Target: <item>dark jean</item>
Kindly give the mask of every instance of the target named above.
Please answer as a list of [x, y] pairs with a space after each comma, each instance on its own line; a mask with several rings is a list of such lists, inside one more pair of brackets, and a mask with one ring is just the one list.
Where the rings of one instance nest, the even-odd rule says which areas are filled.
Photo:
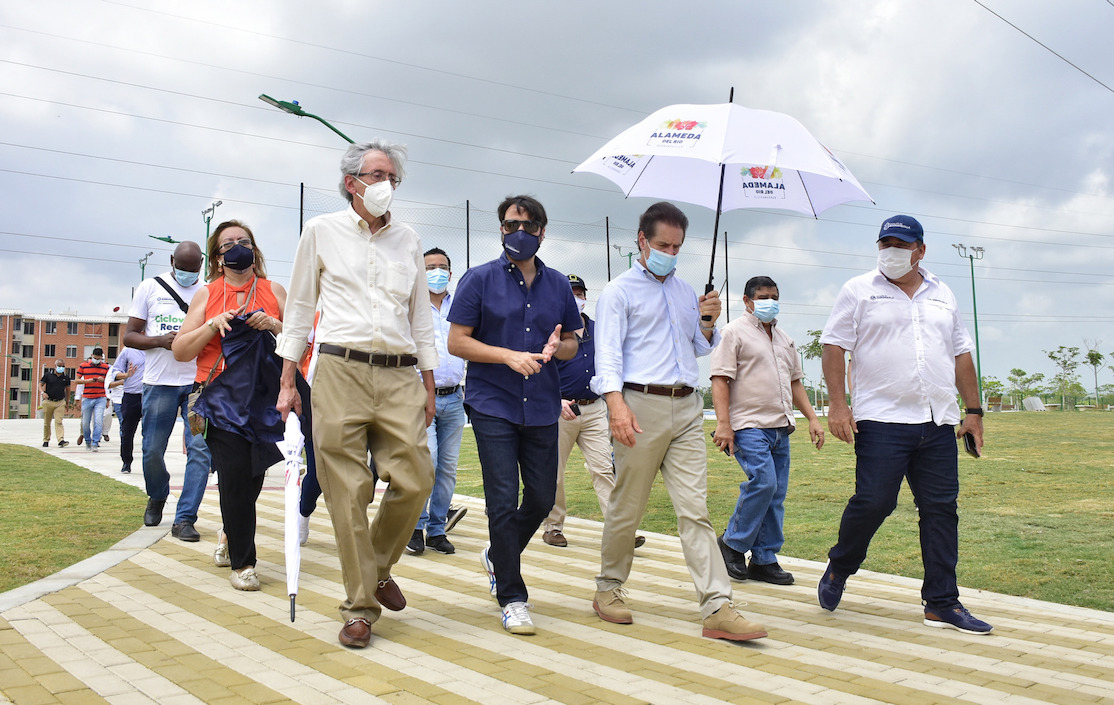
[[[521, 574], [521, 554], [540, 525], [552, 508], [555, 500], [558, 451], [558, 423], [545, 426], [524, 426], [472, 410], [470, 415], [483, 477], [490, 541], [488, 556], [495, 569], [498, 601], [501, 606], [528, 600], [528, 593]], [[519, 480], [521, 476], [522, 500], [519, 505]]]
[[960, 605], [956, 574], [958, 558], [958, 528], [957, 499], [959, 490], [957, 445], [953, 426], [932, 423], [906, 424], [859, 421], [855, 442], [856, 464], [856, 490], [843, 512], [837, 544], [828, 552], [833, 571], [844, 576], [854, 574], [865, 560], [869, 543], [882, 523], [895, 509], [902, 480], [907, 478], [918, 510], [921, 551], [925, 575], [922, 587], [922, 599], [928, 608], [946, 611]]
[[133, 460], [134, 437], [142, 416], [142, 393], [124, 393], [122, 402], [116, 405], [116, 413], [119, 419], [120, 445], [120, 455], [124, 466], [130, 468]]

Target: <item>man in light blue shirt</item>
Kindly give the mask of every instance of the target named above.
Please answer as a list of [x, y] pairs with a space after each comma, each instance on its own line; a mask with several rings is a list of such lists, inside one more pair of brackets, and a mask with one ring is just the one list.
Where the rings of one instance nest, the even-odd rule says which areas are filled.
[[134, 437], [142, 417], [143, 373], [146, 356], [144, 352], [128, 347], [123, 347], [111, 368], [116, 372], [116, 378], [125, 377], [122, 401], [116, 405], [116, 412], [120, 425], [120, 452], [122, 463], [121, 473], [130, 473], [134, 448]]
[[[433, 420], [427, 429], [429, 447], [435, 470], [433, 489], [406, 549], [409, 554], [420, 555], [427, 546], [438, 553], [447, 554], [455, 553], [455, 548], [446, 536], [452, 496], [455, 489], [457, 464], [466, 416], [462, 383], [465, 370], [464, 360], [447, 352], [447, 343], [450, 326], [448, 316], [452, 303], [452, 295], [446, 290], [451, 277], [451, 262], [446, 252], [439, 248], [432, 248], [423, 253], [429, 291], [435, 340], [440, 366], [433, 371], [436, 411]], [[456, 520], [463, 516], [465, 508], [456, 509]]]
[[632, 568], [635, 535], [656, 476], [660, 472], [676, 512], [682, 549], [699, 598], [705, 637], [741, 641], [767, 636], [765, 628], [744, 618], [732, 605], [732, 587], [717, 546], [706, 503], [707, 453], [703, 432], [702, 397], [694, 393], [699, 377], [696, 357], [709, 354], [720, 338], [714, 327], [722, 306], [715, 290], [699, 297], [688, 284], [676, 278], [674, 269], [689, 220], [676, 206], [663, 201], [650, 207], [640, 218], [638, 237], [640, 259], [626, 272], [604, 287], [597, 305], [596, 348], [596, 373], [591, 389], [605, 398], [615, 445], [616, 482], [605, 517], [601, 551], [601, 567], [593, 607], [602, 620], [625, 625], [633, 622], [623, 586]]

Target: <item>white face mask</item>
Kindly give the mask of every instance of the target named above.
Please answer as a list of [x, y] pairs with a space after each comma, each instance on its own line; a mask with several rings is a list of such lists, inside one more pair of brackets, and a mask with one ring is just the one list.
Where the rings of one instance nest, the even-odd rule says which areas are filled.
[[372, 217], [376, 218], [380, 217], [386, 213], [392, 201], [393, 195], [393, 188], [389, 180], [385, 180], [371, 184], [366, 184], [358, 179], [354, 179], [360, 183], [365, 184], [366, 188], [362, 198], [365, 208]]
[[577, 308], [579, 313], [583, 313], [586, 306], [586, 300], [578, 297], [574, 297]]
[[915, 250], [910, 250], [894, 247], [890, 247], [878, 251], [878, 267], [883, 275], [892, 280], [899, 279], [913, 270], [912, 257]]

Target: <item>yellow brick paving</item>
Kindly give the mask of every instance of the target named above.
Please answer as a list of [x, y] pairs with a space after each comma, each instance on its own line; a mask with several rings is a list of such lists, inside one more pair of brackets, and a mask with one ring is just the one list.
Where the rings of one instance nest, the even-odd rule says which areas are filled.
[[830, 615], [815, 604], [815, 585], [823, 565], [786, 558], [782, 563], [799, 578], [795, 587], [736, 582], [735, 597], [744, 613], [769, 627], [770, 638], [742, 645], [702, 639], [698, 610], [677, 539], [654, 534], [638, 553], [628, 587], [635, 625], [602, 623], [591, 611], [601, 525], [572, 519], [566, 530], [571, 546], [559, 550], [536, 541], [525, 554], [523, 566], [539, 634], [521, 638], [504, 632], [477, 559], [486, 537], [481, 502], [465, 498], [470, 514], [452, 533], [456, 555], [404, 556], [394, 573], [410, 604], [401, 613], [383, 612], [368, 650], [346, 650], [337, 643], [337, 606], [343, 596], [331, 527], [323, 505], [313, 517], [310, 543], [304, 547], [296, 621], [290, 623], [283, 562], [281, 491], [269, 486], [259, 501], [259, 572], [264, 589], [256, 593], [235, 592], [228, 583], [228, 570], [212, 567], [211, 554], [219, 517], [216, 491], [208, 492], [197, 524], [206, 540], [188, 545], [168, 537], [84, 581], [0, 612], [0, 701], [28, 705], [43, 703], [181, 704], [194, 703], [444, 703], [567, 703], [677, 703], [901, 703], [1114, 704], [1114, 615], [964, 589], [964, 604], [997, 626], [994, 635], [980, 637], [922, 626], [918, 582], [869, 572], [853, 577], [841, 608]]

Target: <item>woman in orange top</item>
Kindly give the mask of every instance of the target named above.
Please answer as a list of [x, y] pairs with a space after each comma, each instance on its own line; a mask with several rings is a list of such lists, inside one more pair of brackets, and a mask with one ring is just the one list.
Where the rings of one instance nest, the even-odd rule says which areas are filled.
[[[281, 332], [286, 293], [283, 287], [266, 279], [264, 260], [250, 229], [235, 219], [219, 224], [207, 242], [209, 284], [198, 292], [191, 303], [185, 320], [172, 345], [175, 358], [181, 362], [197, 358], [196, 385], [216, 378], [225, 367], [221, 354], [221, 339], [231, 328], [231, 319], [248, 314], [246, 325], [262, 335], [276, 335]], [[232, 568], [231, 584], [239, 590], [259, 590], [259, 581], [255, 572], [256, 552], [254, 539], [256, 527], [256, 505], [267, 467], [253, 467], [252, 442], [240, 434], [210, 424], [205, 437], [218, 478], [221, 511], [224, 528], [219, 537], [214, 563]]]

